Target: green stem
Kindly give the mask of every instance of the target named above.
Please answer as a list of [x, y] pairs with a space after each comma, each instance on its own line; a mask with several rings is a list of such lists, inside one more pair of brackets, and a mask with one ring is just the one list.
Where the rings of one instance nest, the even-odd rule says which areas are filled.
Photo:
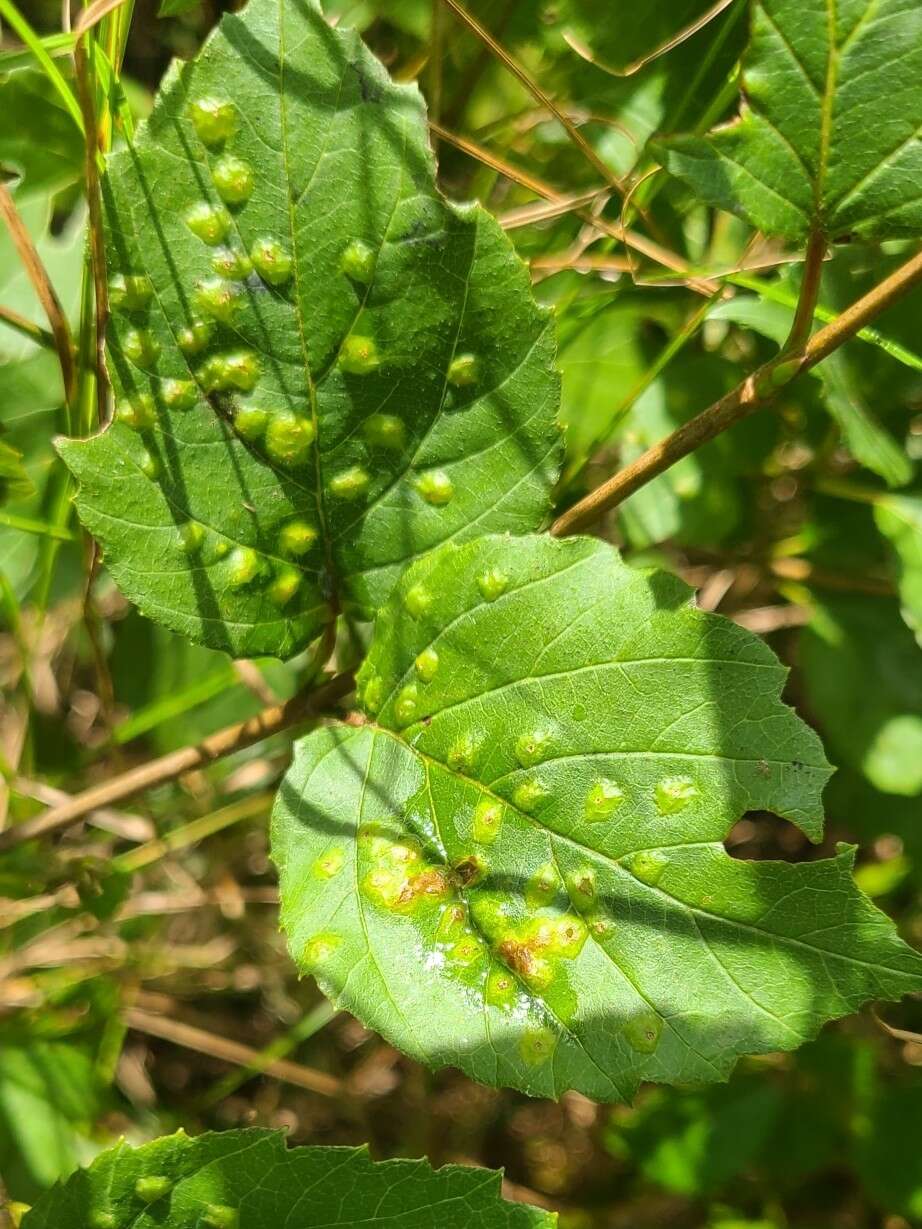
[[23, 532], [30, 533], [61, 541], [75, 541], [75, 535], [65, 528], [58, 525], [23, 516], [0, 509], [0, 524]]
[[250, 1063], [230, 1072], [212, 1085], [201, 1097], [197, 1104], [203, 1109], [213, 1106], [232, 1094], [247, 1081], [260, 1074], [276, 1059], [286, 1057], [300, 1045], [321, 1031], [339, 1012], [330, 1002], [323, 1001], [297, 1023], [293, 1028], [261, 1050]]

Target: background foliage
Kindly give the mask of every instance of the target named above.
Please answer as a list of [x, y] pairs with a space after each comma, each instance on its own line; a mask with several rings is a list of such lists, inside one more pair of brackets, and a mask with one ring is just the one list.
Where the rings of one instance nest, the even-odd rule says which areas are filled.
[[[564, 1225], [743, 1227], [836, 1225], [901, 1229], [922, 1221], [922, 1047], [918, 999], [881, 1009], [895, 1036], [869, 1011], [828, 1029], [801, 1050], [746, 1059], [726, 1086], [644, 1087], [632, 1106], [607, 1106], [569, 1092], [557, 1103], [476, 1085], [452, 1069], [431, 1075], [325, 1002], [311, 979], [299, 980], [276, 929], [276, 880], [265, 836], [272, 795], [290, 761], [291, 735], [283, 734], [95, 815], [52, 846], [24, 845], [1, 857], [0, 878], [0, 1173], [11, 1197], [27, 1202], [122, 1133], [137, 1143], [177, 1128], [287, 1127], [295, 1144], [370, 1144], [374, 1154], [505, 1165], [509, 1195], [561, 1211]], [[397, 81], [418, 80], [428, 103], [440, 184], [450, 199], [483, 201], [529, 266], [539, 302], [556, 310], [567, 448], [557, 502], [564, 508], [773, 355], [790, 328], [801, 276], [794, 243], [803, 228], [720, 174], [721, 157], [767, 157], [752, 128], [774, 122], [804, 175], [782, 163], [755, 168], [807, 210], [822, 209], [839, 238], [881, 211], [910, 225], [901, 200], [867, 193], [869, 168], [877, 154], [900, 150], [899, 183], [918, 183], [918, 50], [855, 37], [835, 91], [820, 75], [812, 92], [831, 100], [828, 153], [811, 148], [813, 103], [792, 89], [790, 115], [764, 109], [765, 57], [776, 52], [764, 12], [746, 70], [747, 126], [703, 135], [736, 113], [751, 12], [745, 0], [729, 4], [695, 35], [627, 76], [619, 76], [711, 7], [697, 0], [600, 12], [587, 0], [471, 2], [469, 8], [548, 94], [608, 168], [636, 183], [625, 218], [641, 246], [626, 247], [615, 234], [622, 203], [562, 125], [441, 3], [332, 0], [329, 17], [358, 28]], [[732, 859], [811, 861], [857, 842], [857, 881], [917, 948], [922, 942], [922, 492], [922, 347], [917, 290], [811, 375], [782, 390], [776, 408], [745, 421], [662, 474], [600, 523], [631, 564], [656, 564], [700, 588], [699, 603], [764, 636], [792, 671], [784, 695], [819, 732], [837, 772], [825, 792], [827, 835], [817, 848], [792, 824], [752, 808], [726, 838]], [[72, 484], [50, 443], [54, 434], [86, 434], [94, 406], [65, 404], [55, 357], [34, 338], [4, 327], [0, 340], [0, 581], [4, 824], [14, 824], [65, 795], [182, 746], [293, 694], [313, 669], [309, 655], [234, 663], [149, 621], [125, 601], [102, 566], [86, 599], [90, 560], [71, 505]], [[15, 174], [14, 198], [73, 325], [85, 306], [83, 150], [58, 92], [27, 57], [2, 10], [0, 161]], [[134, 7], [120, 87], [108, 100], [121, 125], [145, 114], [171, 55], [191, 56], [219, 16], [213, 3], [167, 3]], [[823, 265], [819, 318], [839, 312], [913, 251], [900, 228], [874, 225]], [[5, 232], [0, 237], [0, 305], [44, 324], [40, 307]], [[871, 154], [851, 144], [837, 164], [837, 120], [853, 107], [863, 79], [873, 114], [860, 120]], [[54, 52], [60, 7], [33, 1], [21, 10]], [[808, 30], [782, 80], [812, 65], [822, 33]], [[810, 5], [765, 4], [776, 29]], [[836, 191], [862, 209], [836, 211]], [[764, 239], [752, 225], [779, 229], [782, 238]], [[476, 141], [474, 157], [450, 136]], [[53, 59], [71, 81], [70, 59]]]

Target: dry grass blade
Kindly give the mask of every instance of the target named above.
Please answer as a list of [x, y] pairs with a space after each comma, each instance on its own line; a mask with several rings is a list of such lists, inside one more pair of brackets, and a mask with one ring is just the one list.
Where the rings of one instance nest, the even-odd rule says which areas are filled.
[[[433, 134], [483, 164], [544, 199], [555, 202], [565, 199], [564, 195], [539, 178], [507, 161], [473, 140], [454, 133], [437, 123], [430, 121], [429, 128]], [[606, 188], [600, 187], [594, 191], [593, 195], [604, 192]]]
[[50, 326], [61, 369], [66, 399], [71, 401], [75, 385], [74, 349], [70, 329], [63, 309], [34, 244], [19, 214], [7, 185], [0, 183], [0, 214], [9, 232], [20, 259], [45, 313]]
[[0, 305], [0, 320], [7, 325], [36, 343], [46, 348], [55, 349], [55, 340], [52, 334], [14, 310], [10, 308]]
[[333, 1076], [284, 1059], [265, 1060], [259, 1052], [240, 1043], [177, 1020], [155, 1014], [138, 1007], [132, 1007], [125, 1012], [124, 1019], [129, 1028], [185, 1048], [235, 1065], [258, 1068], [263, 1073], [312, 1092], [329, 1097], [340, 1097], [343, 1092], [342, 1083]]
[[590, 49], [571, 33], [565, 30], [563, 36], [568, 45], [582, 58], [608, 74], [621, 78], [630, 77], [663, 55], [680, 45], [707, 25], [732, 4], [735, 0], [719, 0], [703, 14], [644, 56], [619, 69], [606, 64], [593, 55]]
[[78, 37], [86, 33], [112, 12], [124, 4], [127, 0], [96, 0], [83, 9], [73, 28], [74, 34]]
[[624, 189], [620, 180], [598, 155], [573, 122], [545, 91], [531, 77], [512, 55], [456, 0], [441, 0], [459, 19], [519, 81], [532, 96], [558, 120], [572, 140], [591, 164], [602, 176], [605, 182], [620, 192]]
[[763, 636], [779, 631], [806, 625], [812, 616], [812, 610], [802, 605], [784, 605], [757, 607], [733, 613], [729, 617], [737, 624], [755, 633]]
[[543, 273], [552, 273], [568, 270], [583, 272], [612, 273], [618, 274], [631, 272], [632, 264], [627, 258], [604, 255], [585, 254], [580, 256], [572, 256], [566, 253], [533, 258], [530, 263], [531, 270]]
[[[642, 235], [597, 216], [588, 208], [583, 207], [576, 210], [577, 216], [600, 233], [621, 243], [676, 274], [680, 283], [701, 294], [712, 295], [718, 287], [717, 283], [691, 274], [687, 264], [681, 257]], [[539, 178], [499, 157], [469, 138], [460, 136], [436, 124], [429, 124], [433, 133], [465, 153], [555, 205], [570, 198]], [[601, 188], [594, 193], [594, 201], [605, 190]]]
[[922, 1045], [922, 1034], [892, 1026], [882, 1019], [876, 1012], [871, 1012], [875, 1021], [881, 1029], [894, 1039], [903, 1041], [918, 1045]]
[[548, 221], [594, 204], [598, 201], [604, 203], [608, 198], [608, 192], [593, 189], [585, 192], [562, 198], [558, 201], [536, 203], [511, 210], [498, 216], [498, 221], [504, 229], [509, 230]]

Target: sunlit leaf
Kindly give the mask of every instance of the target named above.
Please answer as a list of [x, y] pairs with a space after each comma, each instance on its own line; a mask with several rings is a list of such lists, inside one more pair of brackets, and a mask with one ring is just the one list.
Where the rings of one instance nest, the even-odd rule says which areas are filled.
[[760, 0], [754, 6], [752, 42], [744, 62], [744, 100], [739, 119], [704, 136], [679, 136], [663, 142], [659, 151], [666, 168], [686, 181], [706, 203], [741, 214], [762, 231], [798, 241], [817, 228], [831, 240], [915, 235], [922, 231], [922, 196], [919, 191], [922, 157], [922, 7], [897, 0]]
[[367, 615], [383, 601], [407, 562], [430, 547], [495, 529], [529, 530], [545, 520], [559, 446], [552, 324], [533, 302], [525, 269], [494, 220], [477, 207], [451, 207], [436, 191], [423, 107], [415, 87], [394, 85], [355, 34], [329, 28], [316, 5], [253, 0], [239, 17], [227, 15], [197, 61], [169, 74], [135, 145], [113, 157], [105, 186], [113, 314], [109, 360], [118, 395], [115, 424], [94, 440], [62, 442], [61, 453], [80, 481], [79, 514], [102, 544], [112, 577], [143, 612], [191, 638], [238, 655], [292, 655], [330, 621], [337, 608]]
[[922, 984], [922, 959], [897, 939], [890, 922], [854, 890], [850, 857], [794, 864], [732, 860], [720, 842], [746, 810], [774, 810], [817, 839], [821, 831], [820, 792], [829, 772], [818, 740], [779, 699], [786, 672], [763, 641], [728, 621], [696, 610], [681, 580], [628, 568], [603, 542], [497, 537], [438, 550], [411, 567], [378, 619], [373, 646], [358, 683], [368, 725], [330, 727], [303, 739], [278, 797], [273, 820], [273, 854], [280, 870], [283, 925], [296, 961], [332, 998], [416, 1058], [434, 1067], [450, 1063], [478, 1080], [552, 1097], [571, 1087], [598, 1099], [627, 1099], [641, 1079], [690, 1082], [725, 1078], [739, 1054], [792, 1048], [868, 997], [899, 995]]
[[899, 592], [903, 617], [922, 646], [922, 495], [889, 495], [881, 495], [874, 504], [874, 516], [879, 529], [887, 536], [893, 547], [898, 561]]

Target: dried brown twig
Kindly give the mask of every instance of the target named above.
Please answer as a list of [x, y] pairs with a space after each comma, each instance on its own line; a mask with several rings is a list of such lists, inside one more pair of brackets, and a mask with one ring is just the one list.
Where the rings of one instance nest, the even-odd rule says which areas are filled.
[[598, 487], [557, 518], [551, 527], [551, 534], [562, 536], [578, 531], [598, 518], [601, 513], [619, 504], [659, 474], [724, 431], [771, 403], [783, 387], [821, 362], [922, 280], [922, 255], [922, 250], [806, 342], [802, 354], [789, 357], [785, 352], [763, 365], [730, 392], [665, 438], [647, 449], [641, 456]]

